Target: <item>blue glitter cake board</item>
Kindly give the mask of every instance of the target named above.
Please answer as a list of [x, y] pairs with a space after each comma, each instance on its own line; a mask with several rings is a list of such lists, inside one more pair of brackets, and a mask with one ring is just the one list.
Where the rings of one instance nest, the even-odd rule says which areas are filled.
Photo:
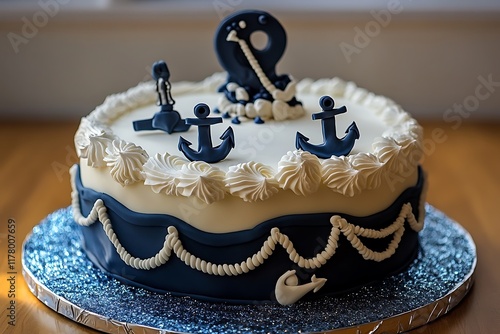
[[61, 209], [49, 215], [39, 225], [35, 226], [24, 242], [22, 261], [24, 278], [33, 294], [48, 307], [76, 322], [107, 333], [280, 333], [284, 332], [370, 333], [374, 332], [400, 333], [419, 327], [447, 313], [462, 300], [472, 286], [476, 261], [476, 250], [473, 240], [465, 229], [432, 206], [427, 204], [425, 226], [421, 234], [421, 249], [417, 258], [405, 272], [337, 297], [325, 297], [314, 301], [300, 302], [290, 306], [272, 305], [235, 305], [219, 303], [209, 303], [189, 298], [158, 294], [124, 284], [108, 276], [94, 266], [84, 253], [81, 247], [79, 230], [72, 217], [71, 208]]

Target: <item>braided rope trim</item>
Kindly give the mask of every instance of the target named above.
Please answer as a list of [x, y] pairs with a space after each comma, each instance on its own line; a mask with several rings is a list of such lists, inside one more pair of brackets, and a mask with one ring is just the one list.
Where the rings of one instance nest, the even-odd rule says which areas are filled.
[[[297, 252], [288, 236], [280, 232], [278, 228], [272, 228], [270, 235], [263, 244], [260, 250], [240, 263], [230, 264], [216, 264], [203, 260], [184, 249], [177, 230], [174, 226], [169, 225], [163, 246], [154, 256], [144, 259], [134, 257], [123, 247], [113, 229], [104, 203], [101, 198], [96, 201], [87, 218], [82, 215], [74, 180], [76, 169], [76, 165], [71, 168], [72, 180], [72, 204], [74, 220], [81, 226], [89, 226], [100, 221], [108, 238], [114, 246], [121, 259], [129, 266], [136, 269], [149, 270], [163, 265], [170, 259], [172, 252], [189, 267], [210, 275], [229, 276], [241, 275], [255, 269], [264, 263], [267, 258], [273, 254], [277, 244], [281, 245], [289, 255], [289, 259], [300, 267], [308, 269], [317, 269], [324, 265], [336, 252], [340, 233], [342, 233], [366, 260], [381, 261], [390, 257], [395, 253], [404, 232], [404, 223], [406, 218], [412, 229], [418, 232], [423, 228], [423, 222], [418, 222], [412, 212], [412, 207], [410, 203], [404, 204], [397, 219], [389, 226], [379, 231], [364, 228], [349, 223], [343, 218], [337, 215], [332, 216], [330, 220], [332, 227], [327, 243], [322, 252], [311, 258], [305, 258]], [[386, 250], [382, 252], [376, 252], [369, 249], [359, 240], [358, 236], [369, 238], [382, 238], [394, 234], [393, 238]]]
[[275, 95], [278, 90], [272, 83], [268, 78], [260, 66], [257, 60], [252, 53], [245, 40], [240, 39], [236, 37], [238, 43], [247, 60], [262, 84], [267, 91], [274, 95]]
[[[383, 229], [379, 230], [368, 229], [348, 223], [345, 219], [337, 215], [332, 216], [330, 221], [334, 227], [339, 229], [344, 235], [354, 248], [358, 250], [359, 254], [366, 260], [371, 260], [379, 262], [391, 257], [395, 252], [398, 247], [405, 229], [404, 224], [406, 219], [410, 226], [414, 231], [418, 232], [422, 230], [424, 224], [423, 220], [417, 221], [412, 211], [412, 207], [410, 203], [407, 203], [403, 205], [399, 215], [391, 225]], [[378, 239], [386, 237], [390, 235], [394, 235], [386, 250], [379, 252], [374, 251], [365, 246], [358, 237], [363, 237], [373, 239]]]
[[238, 38], [236, 34], [233, 37], [240, 47], [251, 67], [257, 76], [259, 80], [266, 90], [272, 95], [275, 100], [290, 101], [293, 97], [295, 93], [295, 83], [289, 86], [283, 91], [279, 90], [269, 79], [264, 72], [260, 65], [258, 61], [253, 54], [245, 40]]

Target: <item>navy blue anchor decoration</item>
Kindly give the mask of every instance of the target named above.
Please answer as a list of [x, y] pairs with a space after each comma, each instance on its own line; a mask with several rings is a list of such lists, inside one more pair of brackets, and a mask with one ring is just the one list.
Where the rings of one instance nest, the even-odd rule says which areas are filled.
[[[219, 88], [219, 92], [224, 93], [227, 99], [234, 104], [245, 104], [260, 99], [271, 101], [275, 99], [277, 93], [285, 93], [292, 79], [287, 75], [276, 75], [276, 65], [283, 55], [286, 48], [287, 38], [285, 30], [278, 20], [267, 12], [255, 10], [243, 10], [228, 16], [219, 24], [215, 34], [214, 45], [219, 63], [226, 71], [228, 75], [226, 83]], [[237, 99], [235, 91], [227, 89], [227, 83], [236, 83], [248, 93], [249, 101], [241, 101]], [[256, 48], [251, 41], [251, 36], [256, 32], [264, 33], [267, 37], [267, 45], [262, 48]], [[301, 104], [294, 96], [285, 102], [291, 106]], [[254, 123], [261, 124], [265, 122], [258, 116], [254, 119]], [[238, 116], [234, 117], [231, 123], [240, 124]], [[232, 117], [227, 114], [222, 115], [226, 118]]]
[[199, 103], [194, 108], [194, 113], [197, 118], [186, 118], [185, 121], [187, 125], [194, 125], [198, 127], [198, 152], [188, 147], [193, 144], [181, 136], [179, 139], [178, 149], [191, 161], [196, 161], [200, 160], [209, 163], [216, 163], [226, 158], [230, 151], [234, 148], [235, 144], [234, 133], [232, 128], [228, 127], [220, 137], [222, 143], [215, 147], [212, 146], [211, 131], [211, 125], [212, 125], [224, 122], [221, 117], [207, 117], [210, 113], [210, 108], [205, 103]]
[[152, 69], [152, 75], [156, 82], [156, 90], [158, 94], [158, 104], [160, 107], [160, 111], [154, 114], [153, 118], [149, 119], [133, 121], [133, 126], [135, 131], [152, 130], [162, 130], [170, 134], [174, 132], [186, 132], [190, 127], [190, 125], [186, 124], [179, 114], [179, 112], [173, 109], [175, 102], [171, 94], [171, 85], [169, 81], [170, 73], [166, 63], [163, 61], [154, 62]]
[[320, 144], [316, 145], [309, 143], [309, 139], [299, 132], [296, 135], [296, 148], [308, 151], [320, 158], [327, 159], [334, 155], [337, 156], [347, 155], [352, 149], [356, 141], [360, 136], [358, 127], [354, 121], [350, 124], [346, 131], [346, 135], [342, 138], [339, 139], [336, 134], [336, 126], [335, 117], [340, 114], [346, 113], [348, 109], [344, 106], [336, 109], [334, 107], [334, 100], [329, 96], [324, 96], [320, 98], [319, 103], [323, 111], [319, 113], [312, 114], [312, 120], [321, 120], [324, 142]]

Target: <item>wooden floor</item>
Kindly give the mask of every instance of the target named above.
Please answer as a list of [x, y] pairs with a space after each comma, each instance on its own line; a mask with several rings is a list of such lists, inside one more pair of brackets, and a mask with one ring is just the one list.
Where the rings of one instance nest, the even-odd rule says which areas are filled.
[[[423, 123], [426, 132], [424, 167], [429, 174], [430, 186], [428, 194], [428, 202], [464, 226], [471, 234], [477, 246], [478, 262], [474, 287], [467, 297], [447, 315], [426, 326], [416, 329], [411, 333], [461, 334], [500, 333], [500, 127], [500, 123], [480, 124], [465, 122], [456, 129], [445, 123]], [[68, 168], [77, 161], [73, 144], [73, 137], [78, 123], [11, 123], [1, 122], [0, 130], [0, 333], [95, 333], [90, 329], [77, 324], [54, 312], [36, 299], [29, 291], [21, 273], [21, 244], [28, 232], [48, 214], [55, 210], [70, 205], [70, 188]], [[15, 264], [15, 292], [16, 318], [15, 327], [8, 325], [9, 304], [12, 299], [8, 297], [10, 286], [7, 280], [9, 271], [7, 254], [8, 248], [7, 226], [10, 218], [15, 220], [16, 259]]]

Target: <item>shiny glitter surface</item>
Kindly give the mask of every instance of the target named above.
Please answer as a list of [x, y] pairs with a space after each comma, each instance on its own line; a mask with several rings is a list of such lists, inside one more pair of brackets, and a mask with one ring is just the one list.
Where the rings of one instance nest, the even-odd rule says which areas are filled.
[[[446, 299], [446, 305], [441, 305], [444, 313], [456, 304], [468, 290], [476, 260], [475, 246], [465, 230], [440, 212], [428, 205], [425, 227], [421, 234], [421, 249], [418, 257], [406, 272], [366, 286], [356, 291], [341, 296], [324, 298], [308, 302], [299, 302], [290, 306], [270, 305], [235, 305], [219, 303], [209, 303], [187, 298], [156, 294], [140, 288], [131, 287], [107, 276], [95, 267], [82, 251], [79, 231], [72, 217], [71, 208], [62, 209], [51, 214], [39, 225], [35, 227], [25, 242], [23, 254], [23, 266], [28, 284], [36, 296], [50, 307], [69, 318], [96, 329], [112, 333], [121, 331], [117, 328], [124, 327], [126, 332], [135, 332], [134, 328], [146, 333], [182, 332], [187, 333], [296, 333], [329, 331], [376, 322], [413, 311], [407, 322], [394, 325], [394, 332], [413, 327], [411, 323], [420, 315], [415, 311], [431, 304], [432, 310], [425, 314], [426, 320], [435, 318], [436, 300]], [[464, 280], [469, 280], [464, 292], [458, 295], [449, 294], [463, 285]]]

